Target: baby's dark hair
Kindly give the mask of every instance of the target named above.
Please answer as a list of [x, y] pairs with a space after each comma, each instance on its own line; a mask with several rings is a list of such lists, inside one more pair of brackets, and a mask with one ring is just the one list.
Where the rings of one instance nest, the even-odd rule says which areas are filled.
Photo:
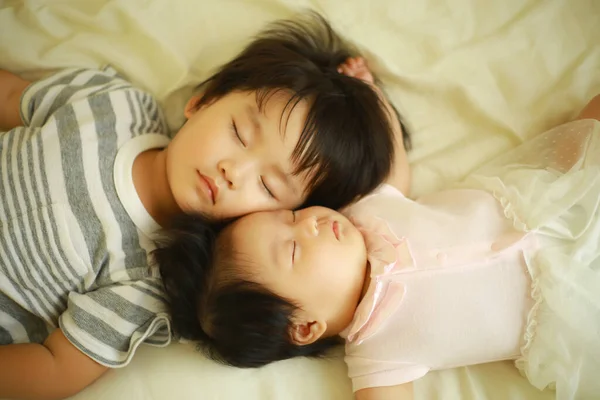
[[298, 345], [293, 342], [290, 334], [294, 313], [299, 309], [295, 304], [252, 281], [251, 276], [245, 273], [243, 255], [237, 254], [232, 250], [227, 227], [220, 226], [201, 216], [184, 215], [174, 220], [172, 225], [153, 253], [161, 274], [168, 301], [168, 306], [174, 331], [178, 336], [198, 343], [210, 358], [229, 365], [246, 368], [263, 366], [272, 362], [301, 356], [318, 357], [325, 355], [327, 350], [343, 341], [339, 336], [328, 337], [307, 345]]
[[[349, 57], [358, 55], [352, 46], [342, 40], [325, 20], [313, 11], [293, 19], [275, 22], [262, 32], [239, 54], [198, 87], [203, 94], [196, 107], [207, 105], [230, 93], [238, 91], [255, 92], [259, 109], [263, 106], [273, 94], [283, 91], [292, 95], [283, 113], [291, 110], [300, 102], [306, 99], [309, 109], [299, 141], [292, 154], [296, 174], [308, 172], [310, 177], [303, 206], [320, 205], [335, 209], [345, 206], [376, 188], [389, 175], [394, 155], [394, 139], [389, 116], [380, 98], [370, 85], [360, 80], [338, 73], [337, 67]], [[403, 125], [405, 145], [409, 145], [409, 133]], [[397, 117], [402, 125], [398, 112], [394, 108]]]

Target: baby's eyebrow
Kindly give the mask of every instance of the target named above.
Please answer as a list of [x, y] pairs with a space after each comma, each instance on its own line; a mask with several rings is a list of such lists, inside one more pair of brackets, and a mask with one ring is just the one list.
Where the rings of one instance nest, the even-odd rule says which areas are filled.
[[270, 250], [271, 256], [271, 260], [274, 266], [275, 265], [279, 265], [280, 259], [279, 261], [280, 247], [278, 244], [280, 242], [277, 240], [272, 240], [271, 243], [271, 252]]
[[[275, 266], [284, 265], [281, 263], [285, 263], [285, 241], [281, 240], [281, 236], [275, 233], [271, 236], [270, 245], [271, 249], [270, 254], [271, 252], [271, 257], [272, 265]], [[278, 216], [281, 215], [281, 211], [280, 213], [274, 213]], [[279, 221], [278, 217], [275, 218]]]

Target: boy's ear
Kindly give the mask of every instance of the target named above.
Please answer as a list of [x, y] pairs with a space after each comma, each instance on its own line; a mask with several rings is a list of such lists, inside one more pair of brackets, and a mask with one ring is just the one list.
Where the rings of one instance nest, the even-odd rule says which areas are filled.
[[293, 343], [300, 346], [312, 344], [323, 337], [327, 329], [327, 325], [325, 321], [313, 320], [298, 320], [291, 325], [290, 330], [290, 336]]
[[197, 111], [198, 111], [198, 105], [202, 97], [203, 96], [197, 95], [195, 95], [190, 98], [185, 107], [184, 112], [185, 117], [188, 119]]

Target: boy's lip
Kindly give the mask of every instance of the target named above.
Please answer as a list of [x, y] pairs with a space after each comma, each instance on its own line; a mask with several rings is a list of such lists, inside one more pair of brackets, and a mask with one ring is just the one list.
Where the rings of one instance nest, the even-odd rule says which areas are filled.
[[213, 179], [200, 173], [200, 171], [196, 171], [200, 179], [204, 185], [205, 192], [211, 200], [214, 206], [218, 193], [218, 188], [215, 183]]

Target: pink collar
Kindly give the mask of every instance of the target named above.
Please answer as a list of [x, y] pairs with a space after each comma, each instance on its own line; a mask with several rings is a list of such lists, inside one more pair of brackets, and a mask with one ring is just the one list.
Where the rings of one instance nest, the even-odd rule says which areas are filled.
[[375, 217], [357, 219], [355, 216], [350, 216], [350, 221], [360, 230], [364, 237], [367, 251], [367, 259], [370, 265], [370, 275], [371, 281], [365, 295], [356, 310], [352, 322], [340, 335], [349, 341], [358, 345], [363, 341], [377, 332], [383, 322], [398, 308], [405, 294], [405, 287], [400, 283], [391, 281], [385, 278], [399, 273], [403, 270], [415, 268], [414, 261], [407, 240], [403, 238], [399, 239], [391, 230], [386, 222], [382, 219]]

